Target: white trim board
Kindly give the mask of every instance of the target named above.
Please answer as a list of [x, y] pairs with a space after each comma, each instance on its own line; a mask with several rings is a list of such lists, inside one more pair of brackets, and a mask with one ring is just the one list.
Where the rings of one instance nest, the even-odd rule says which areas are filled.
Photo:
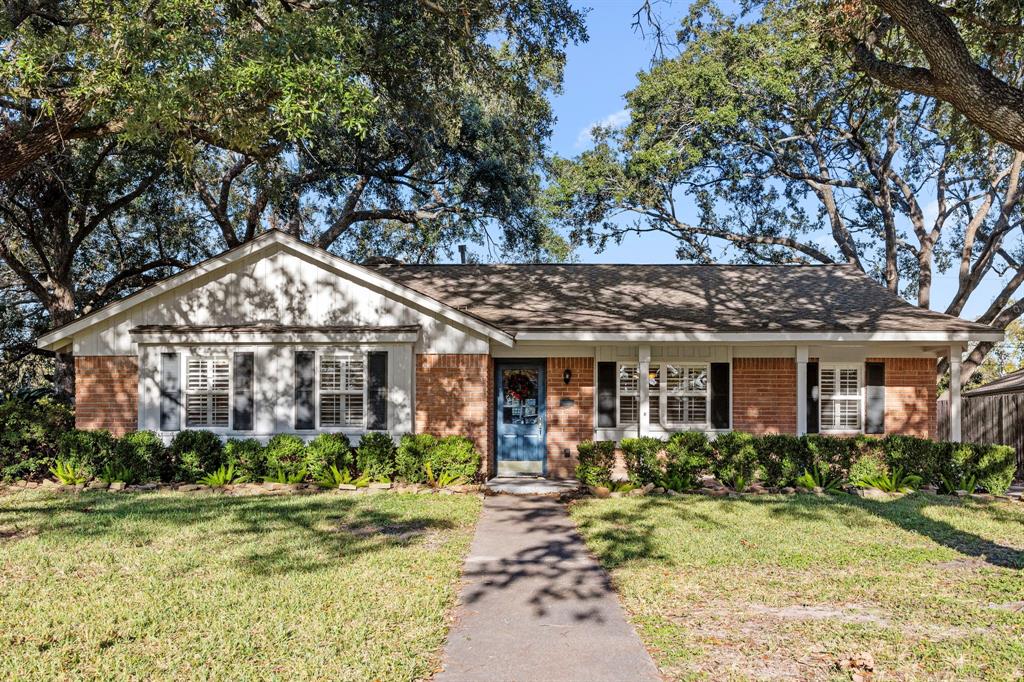
[[514, 344], [512, 336], [493, 326], [369, 269], [355, 264], [279, 231], [268, 231], [251, 241], [169, 277], [145, 289], [41, 336], [37, 342], [37, 347], [48, 349], [60, 347], [77, 334], [159, 295], [170, 291], [195, 279], [219, 270], [242, 259], [273, 249], [284, 249], [341, 273], [359, 283], [373, 288], [401, 301], [418, 307], [510, 347]]
[[665, 342], [744, 343], [877, 342], [905, 342], [928, 343], [990, 341], [997, 342], [1005, 338], [1002, 331], [984, 332], [927, 332], [917, 331], [895, 332], [589, 332], [581, 330], [550, 332], [538, 331], [520, 332], [515, 335], [516, 341], [543, 341], [552, 342], [573, 341], [599, 343], [620, 343], [627, 342], [642, 343]]

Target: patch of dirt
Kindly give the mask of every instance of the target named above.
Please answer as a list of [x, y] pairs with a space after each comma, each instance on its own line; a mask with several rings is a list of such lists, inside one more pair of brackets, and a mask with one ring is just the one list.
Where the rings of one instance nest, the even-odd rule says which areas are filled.
[[38, 530], [34, 528], [0, 528], [0, 543], [7, 542], [12, 542], [34, 536], [38, 534]]
[[959, 558], [934, 564], [934, 567], [941, 570], [953, 571], [958, 570], [977, 570], [986, 566], [986, 562], [982, 559], [977, 557], [961, 557]]
[[836, 620], [849, 623], [870, 623], [884, 626], [888, 625], [888, 621], [878, 614], [854, 605], [840, 608], [827, 606], [803, 606], [769, 607], [757, 605], [751, 605], [746, 608], [750, 613], [762, 615], [785, 620]]
[[988, 604], [988, 608], [999, 610], [1006, 610], [1016, 612], [1024, 612], [1024, 600], [1020, 601], [1017, 601], [1001, 603], [992, 603]]

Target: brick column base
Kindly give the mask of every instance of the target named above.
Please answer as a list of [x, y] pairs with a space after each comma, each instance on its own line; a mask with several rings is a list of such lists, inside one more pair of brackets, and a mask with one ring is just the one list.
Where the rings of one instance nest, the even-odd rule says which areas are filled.
[[461, 435], [471, 438], [482, 456], [481, 470], [485, 476], [491, 477], [492, 408], [493, 385], [490, 356], [479, 354], [416, 354], [416, 373], [415, 420], [417, 432], [434, 434], [438, 436]]

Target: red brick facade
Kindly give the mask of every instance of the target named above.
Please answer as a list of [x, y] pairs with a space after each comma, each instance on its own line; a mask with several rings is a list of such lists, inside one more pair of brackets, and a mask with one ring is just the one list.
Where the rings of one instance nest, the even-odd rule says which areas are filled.
[[[554, 477], [570, 477], [574, 475], [577, 462], [577, 446], [580, 441], [593, 438], [594, 428], [594, 359], [590, 357], [563, 358], [553, 357], [547, 359], [547, 378], [546, 399], [547, 421], [547, 475]], [[572, 375], [569, 384], [564, 383], [563, 376], [565, 369], [570, 369]], [[561, 406], [563, 400], [572, 400], [572, 405]], [[565, 450], [569, 451], [569, 457], [565, 457]]]
[[936, 362], [935, 358], [922, 357], [918, 358], [868, 358], [867, 362], [883, 362], [885, 366], [885, 425], [886, 433], [896, 433], [921, 437], [933, 438], [937, 436], [936, 394]]
[[416, 354], [415, 391], [415, 420], [417, 432], [439, 435], [463, 435], [472, 439], [483, 456], [482, 467], [485, 475], [490, 475], [492, 433], [494, 428], [491, 408], [493, 389], [491, 356], [479, 354]]
[[797, 426], [796, 363], [793, 358], [734, 358], [732, 366], [733, 430], [757, 433], [775, 432], [780, 433], [795, 433]]
[[79, 356], [75, 359], [75, 427], [82, 429], [106, 429], [117, 436], [138, 428], [138, 386], [139, 378], [137, 358], [133, 356]]

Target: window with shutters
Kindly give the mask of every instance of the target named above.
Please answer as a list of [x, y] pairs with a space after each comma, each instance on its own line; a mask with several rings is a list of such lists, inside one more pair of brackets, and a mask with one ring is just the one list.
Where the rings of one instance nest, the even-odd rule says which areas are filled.
[[319, 370], [319, 406], [321, 427], [364, 427], [366, 419], [366, 364], [364, 356], [321, 355]]
[[663, 380], [665, 399], [665, 418], [660, 422], [666, 426], [703, 426], [709, 422], [709, 369], [707, 364], [682, 365], [678, 364], [670, 364], [663, 367]]
[[863, 400], [862, 386], [863, 378], [863, 368], [858, 365], [821, 365], [819, 379], [820, 431], [860, 431], [862, 426]]
[[205, 357], [201, 356], [190, 356], [186, 361], [186, 426], [191, 427], [220, 428], [229, 428], [230, 410], [230, 390], [231, 386], [230, 369], [230, 359], [226, 356]]
[[620, 364], [618, 368], [617, 386], [618, 390], [618, 416], [617, 423], [620, 427], [637, 424], [639, 419], [639, 370], [637, 364]]

